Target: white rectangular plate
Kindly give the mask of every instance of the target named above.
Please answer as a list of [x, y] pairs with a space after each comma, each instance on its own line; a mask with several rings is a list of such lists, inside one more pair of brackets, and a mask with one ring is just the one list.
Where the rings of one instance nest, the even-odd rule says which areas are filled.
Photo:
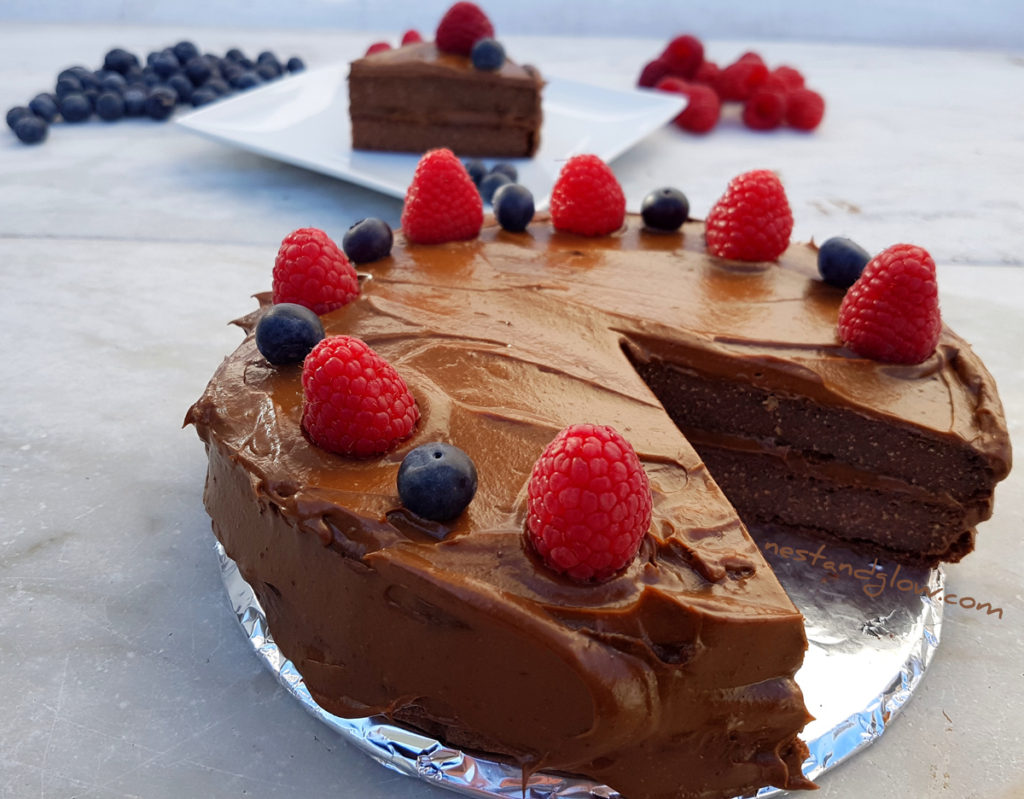
[[[347, 64], [338, 64], [304, 72], [211, 104], [177, 119], [178, 124], [196, 133], [272, 158], [323, 173], [402, 199], [420, 157], [415, 154], [352, 150], [348, 115]], [[679, 95], [648, 90], [615, 90], [554, 78], [547, 81], [543, 94], [544, 120], [539, 151], [532, 159], [486, 159], [486, 163], [505, 160], [517, 165], [519, 181], [533, 192], [538, 209], [545, 207], [562, 163], [573, 154], [593, 152], [608, 163], [682, 111], [687, 100]]]

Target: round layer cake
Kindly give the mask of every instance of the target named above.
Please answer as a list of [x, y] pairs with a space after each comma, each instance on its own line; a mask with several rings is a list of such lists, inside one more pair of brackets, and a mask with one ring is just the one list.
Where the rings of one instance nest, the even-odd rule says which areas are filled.
[[[922, 365], [894, 366], [857, 357], [838, 341], [835, 322], [843, 293], [817, 279], [814, 247], [793, 244], [775, 263], [737, 263], [706, 255], [703, 224], [688, 221], [678, 233], [652, 232], [633, 215], [612, 236], [586, 237], [554, 231], [547, 218], [537, 218], [524, 233], [509, 233], [489, 222], [475, 240], [420, 246], [397, 236], [390, 256], [366, 266], [358, 300], [320, 317], [327, 333], [359, 337], [388, 361], [406, 381], [422, 415], [412, 435], [383, 457], [357, 460], [318, 449], [302, 431], [301, 366], [272, 366], [258, 353], [252, 333], [259, 311], [240, 321], [248, 334], [188, 414], [210, 454], [205, 500], [215, 533], [259, 597], [275, 639], [323, 708], [341, 716], [387, 715], [457, 746], [505, 757], [529, 772], [543, 769], [585, 775], [636, 799], [736, 796], [766, 786], [803, 788], [801, 730], [809, 718], [794, 678], [806, 647], [802, 620], [740, 521], [801, 527], [918, 563], [961, 557], [973, 543], [973, 526], [990, 513], [993, 486], [1010, 468], [1005, 421], [992, 379], [967, 344], [946, 328], [933, 355]], [[612, 425], [632, 444], [651, 482], [652, 523], [633, 562], [605, 583], [577, 583], [547, 569], [524, 539], [527, 482], [534, 462], [559, 430], [578, 422]], [[458, 446], [476, 463], [480, 489], [466, 510], [451, 523], [426, 522], [403, 507], [395, 483], [401, 459], [417, 445], [439, 441]]]

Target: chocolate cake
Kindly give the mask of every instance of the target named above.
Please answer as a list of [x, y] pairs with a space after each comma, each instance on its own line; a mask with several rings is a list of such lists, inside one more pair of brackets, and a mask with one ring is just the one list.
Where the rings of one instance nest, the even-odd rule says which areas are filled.
[[[835, 318], [843, 293], [816, 279], [814, 248], [793, 244], [776, 263], [739, 264], [706, 255], [702, 223], [688, 222], [679, 233], [652, 233], [631, 215], [620, 233], [592, 238], [554, 232], [546, 219], [535, 220], [525, 234], [510, 234], [489, 223], [476, 240], [415, 246], [398, 235], [391, 256], [368, 266], [359, 300], [321, 317], [328, 334], [357, 335], [388, 360], [406, 380], [423, 414], [413, 435], [384, 457], [358, 461], [311, 446], [301, 430], [301, 367], [273, 367], [258, 353], [251, 332], [257, 313], [242, 321], [249, 334], [187, 415], [209, 450], [205, 499], [215, 533], [261, 600], [279, 648], [294, 662], [319, 705], [341, 716], [389, 715], [458, 747], [492, 753], [524, 767], [586, 775], [636, 799], [731, 797], [766, 786], [803, 788], [801, 730], [808, 718], [795, 677], [806, 645], [801, 619], [718, 487], [719, 482], [747, 520], [805, 527], [916, 561], [960, 557], [971, 545], [974, 524], [990, 513], [993, 486], [1009, 469], [1009, 443], [992, 377], [964, 341], [945, 328], [934, 356], [918, 366], [894, 366], [858, 358], [838, 343]], [[582, 421], [613, 425], [632, 443], [651, 481], [654, 519], [636, 560], [607, 583], [577, 584], [546, 569], [523, 541], [526, 485], [533, 462], [560, 428]], [[403, 508], [394, 484], [402, 456], [421, 443], [447, 441], [469, 453], [479, 474], [479, 492], [464, 513], [451, 523], [424, 522]]]
[[476, 70], [469, 56], [439, 51], [433, 42], [422, 42], [365, 56], [351, 63], [348, 84], [353, 149], [422, 152], [435, 147], [448, 147], [460, 156], [532, 157], [539, 145], [542, 118], [541, 99], [542, 80], [536, 68], [507, 61], [497, 71]]

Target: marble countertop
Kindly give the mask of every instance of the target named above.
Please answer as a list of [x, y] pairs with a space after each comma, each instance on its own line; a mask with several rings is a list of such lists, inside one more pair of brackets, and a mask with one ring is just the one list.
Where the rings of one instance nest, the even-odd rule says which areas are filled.
[[[348, 746], [289, 697], [252, 653], [228, 606], [201, 497], [206, 462], [200, 441], [182, 423], [185, 411], [241, 334], [225, 323], [253, 308], [251, 294], [269, 288], [271, 264], [281, 237], [299, 226], [320, 226], [338, 238], [354, 220], [372, 214], [397, 223], [401, 201], [194, 136], [175, 124], [94, 122], [54, 127], [46, 144], [29, 148], [0, 131], [0, 316], [4, 327], [0, 377], [0, 686], [0, 798], [213, 797], [362, 797], [366, 799], [442, 799], [453, 794], [387, 771]], [[1024, 260], [1021, 224], [1024, 219], [1024, 54], [712, 39], [708, 55], [723, 62], [753, 48], [771, 62], [797, 65], [828, 100], [827, 120], [815, 135], [751, 133], [732, 120], [705, 138], [664, 127], [613, 162], [632, 207], [655, 185], [677, 185], [689, 194], [694, 215], [704, 215], [733, 174], [763, 166], [781, 173], [796, 216], [796, 238], [849, 235], [873, 251], [900, 240], [927, 246], [938, 263], [943, 318], [978, 350], [999, 383], [1015, 443], [1024, 442]], [[947, 606], [941, 649], [917, 694], [882, 739], [821, 779], [821, 797], [1024, 797], [1024, 472], [1018, 469], [998, 488], [995, 517], [980, 528], [977, 552], [947, 570], [948, 590], [1000, 608], [998, 615]], [[5, 109], [49, 88], [58, 70], [77, 62], [93, 66], [116, 44], [142, 53], [190, 37], [204, 49], [301, 54], [312, 67], [351, 59], [377, 36], [343, 31], [278, 32], [194, 28], [6, 23], [0, 29], [0, 103]], [[664, 42], [652, 40], [522, 37], [505, 42], [512, 53], [554, 75], [624, 89]]]

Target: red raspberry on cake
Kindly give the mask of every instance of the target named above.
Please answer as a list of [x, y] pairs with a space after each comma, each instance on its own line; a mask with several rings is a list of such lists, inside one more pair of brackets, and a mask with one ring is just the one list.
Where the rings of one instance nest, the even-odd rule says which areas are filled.
[[372, 55], [376, 53], [388, 51], [392, 49], [390, 43], [383, 41], [378, 41], [371, 44], [367, 49], [364, 56]]
[[633, 560], [650, 525], [652, 502], [649, 480], [632, 446], [613, 427], [579, 423], [563, 429], [546, 448], [533, 467], [528, 487], [527, 539], [549, 568], [578, 581], [600, 581], [608, 579], [624, 568]]
[[861, 357], [890, 363], [917, 364], [926, 360], [935, 350], [942, 326], [934, 261], [926, 250], [915, 245], [897, 244], [883, 251], [869, 262], [860, 277], [847, 292], [840, 306], [838, 328], [842, 342]]
[[420, 43], [424, 40], [418, 30], [414, 29], [409, 29], [403, 33], [401, 40], [403, 46], [411, 44]]
[[789, 92], [787, 97], [786, 123], [797, 130], [811, 131], [818, 127], [824, 115], [825, 107], [824, 98], [818, 93], [808, 88], [799, 88]]
[[661, 80], [656, 86], [659, 90], [677, 93], [687, 97], [688, 103], [685, 109], [673, 119], [674, 124], [682, 129], [695, 133], [707, 133], [718, 123], [721, 113], [721, 102], [716, 92], [709, 86], [687, 82], [677, 78], [669, 77]]
[[355, 270], [340, 248], [321, 230], [314, 228], [303, 228], [292, 232], [281, 243], [273, 268], [272, 291], [274, 303], [294, 303], [305, 306], [318, 315], [322, 315], [345, 305], [359, 296], [359, 282]]
[[706, 221], [706, 242], [708, 251], [719, 257], [744, 261], [769, 261], [777, 259], [787, 248], [793, 225], [792, 213], [783, 187], [775, 173], [769, 170], [755, 170], [735, 177], [729, 184], [726, 191], [713, 207]]
[[442, 51], [469, 56], [474, 45], [480, 38], [494, 38], [494, 28], [485, 13], [476, 4], [469, 2], [456, 2], [443, 16], [436, 31], [435, 40], [437, 48]]
[[480, 193], [462, 162], [448, 148], [429, 150], [419, 161], [406, 195], [401, 218], [402, 230], [409, 241], [421, 244], [435, 244], [475, 238], [479, 234], [483, 221], [483, 205]]
[[571, 157], [562, 168], [553, 188], [550, 203], [550, 212], [553, 226], [560, 231], [589, 236], [607, 235], [619, 229], [624, 222], [626, 205], [624, 193], [612, 170], [596, 155], [582, 154]]
[[383, 454], [410, 435], [419, 418], [419, 410], [404, 380], [390, 364], [360, 339], [341, 335], [327, 337], [314, 347], [304, 361], [302, 375], [303, 399], [302, 426], [310, 440], [320, 448], [344, 455], [367, 457]]

